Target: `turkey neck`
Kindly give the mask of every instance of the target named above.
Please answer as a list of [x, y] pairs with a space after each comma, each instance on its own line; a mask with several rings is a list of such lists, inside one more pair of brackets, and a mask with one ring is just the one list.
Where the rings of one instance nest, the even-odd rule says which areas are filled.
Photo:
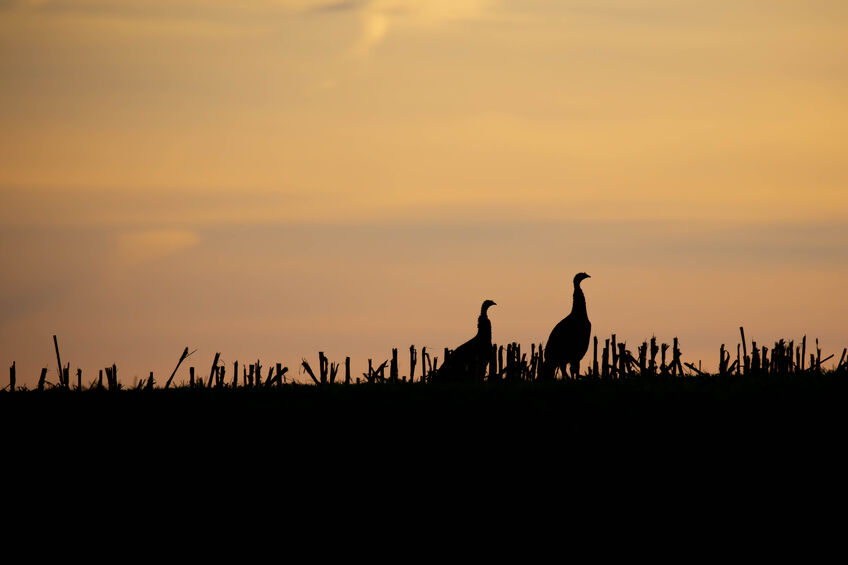
[[486, 341], [491, 343], [492, 331], [491, 323], [487, 316], [486, 312], [482, 312], [478, 318], [478, 330], [477, 335]]
[[575, 286], [573, 296], [573, 300], [572, 315], [579, 315], [583, 317], [587, 317], [586, 302], [584, 294], [578, 283]]

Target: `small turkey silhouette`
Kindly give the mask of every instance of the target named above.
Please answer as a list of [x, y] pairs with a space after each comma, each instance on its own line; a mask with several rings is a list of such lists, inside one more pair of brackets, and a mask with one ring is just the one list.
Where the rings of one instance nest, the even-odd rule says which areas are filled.
[[434, 380], [438, 382], [459, 381], [465, 380], [480, 381], [484, 380], [492, 348], [492, 327], [487, 315], [487, 310], [496, 303], [491, 300], [485, 300], [482, 304], [477, 324], [478, 330], [474, 337], [457, 347], [445, 361], [442, 366], [437, 372]]

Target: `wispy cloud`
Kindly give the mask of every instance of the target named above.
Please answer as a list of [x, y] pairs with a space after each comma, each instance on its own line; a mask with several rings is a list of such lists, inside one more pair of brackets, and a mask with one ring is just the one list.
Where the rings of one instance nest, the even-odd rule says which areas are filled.
[[200, 241], [199, 236], [193, 231], [182, 229], [152, 229], [121, 233], [118, 237], [118, 260], [121, 264], [132, 266], [148, 263], [152, 261], [180, 253], [197, 245]]
[[200, 19], [205, 20], [266, 22], [288, 15], [304, 14], [323, 15], [346, 15], [359, 19], [360, 32], [352, 50], [356, 55], [366, 55], [385, 39], [391, 30], [400, 26], [429, 27], [452, 21], [474, 19], [483, 16], [491, 7], [493, 0], [248, 0], [237, 5], [220, 0], [0, 0], [0, 9], [22, 8], [53, 13], [95, 16], [100, 15], [133, 20], [155, 17], [159, 19], [169, 18], [181, 21]]
[[356, 55], [366, 55], [382, 42], [393, 27], [400, 25], [416, 27], [429, 27], [452, 21], [476, 19], [483, 16], [491, 6], [491, 0], [430, 0], [423, 2], [412, 0], [371, 0], [367, 2], [358, 2], [350, 1], [340, 3], [360, 13], [362, 23], [361, 35], [353, 50]]
[[320, 2], [310, 8], [310, 11], [317, 12], [337, 12], [354, 11], [359, 9], [368, 2], [365, 0], [337, 0], [339, 1]]

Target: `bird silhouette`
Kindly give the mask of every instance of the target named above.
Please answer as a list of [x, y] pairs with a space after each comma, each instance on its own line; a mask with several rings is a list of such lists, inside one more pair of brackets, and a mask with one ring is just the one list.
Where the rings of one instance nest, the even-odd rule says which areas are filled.
[[477, 333], [474, 337], [457, 347], [441, 366], [435, 375], [435, 381], [441, 382], [471, 380], [480, 381], [484, 380], [492, 349], [492, 327], [487, 315], [487, 310], [496, 303], [491, 300], [485, 300], [482, 304], [477, 323]]
[[540, 379], [554, 379], [556, 368], [559, 368], [563, 378], [567, 377], [566, 368], [570, 364], [572, 376], [576, 377], [580, 370], [580, 362], [587, 352], [589, 344], [591, 331], [591, 324], [588, 318], [585, 297], [580, 286], [581, 281], [591, 276], [583, 272], [576, 274], [573, 280], [574, 289], [573, 296], [573, 303], [571, 313], [559, 322], [551, 332], [544, 350], [544, 356]]

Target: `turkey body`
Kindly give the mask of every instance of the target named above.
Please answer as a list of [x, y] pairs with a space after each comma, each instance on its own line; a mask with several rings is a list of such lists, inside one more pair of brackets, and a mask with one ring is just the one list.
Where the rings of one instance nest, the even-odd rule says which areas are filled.
[[580, 370], [580, 362], [588, 350], [591, 333], [591, 323], [588, 317], [585, 297], [580, 286], [581, 281], [591, 277], [584, 273], [578, 273], [574, 279], [574, 286], [573, 303], [571, 313], [563, 319], [552, 329], [545, 348], [541, 374], [541, 379], [554, 379], [556, 369], [560, 370], [563, 378], [567, 377], [566, 367], [570, 365], [572, 376], [576, 377]]
[[492, 327], [487, 315], [487, 309], [497, 303], [487, 299], [482, 305], [477, 325], [478, 329], [476, 335], [456, 348], [437, 372], [434, 380], [437, 382], [482, 381], [485, 376], [492, 350]]

